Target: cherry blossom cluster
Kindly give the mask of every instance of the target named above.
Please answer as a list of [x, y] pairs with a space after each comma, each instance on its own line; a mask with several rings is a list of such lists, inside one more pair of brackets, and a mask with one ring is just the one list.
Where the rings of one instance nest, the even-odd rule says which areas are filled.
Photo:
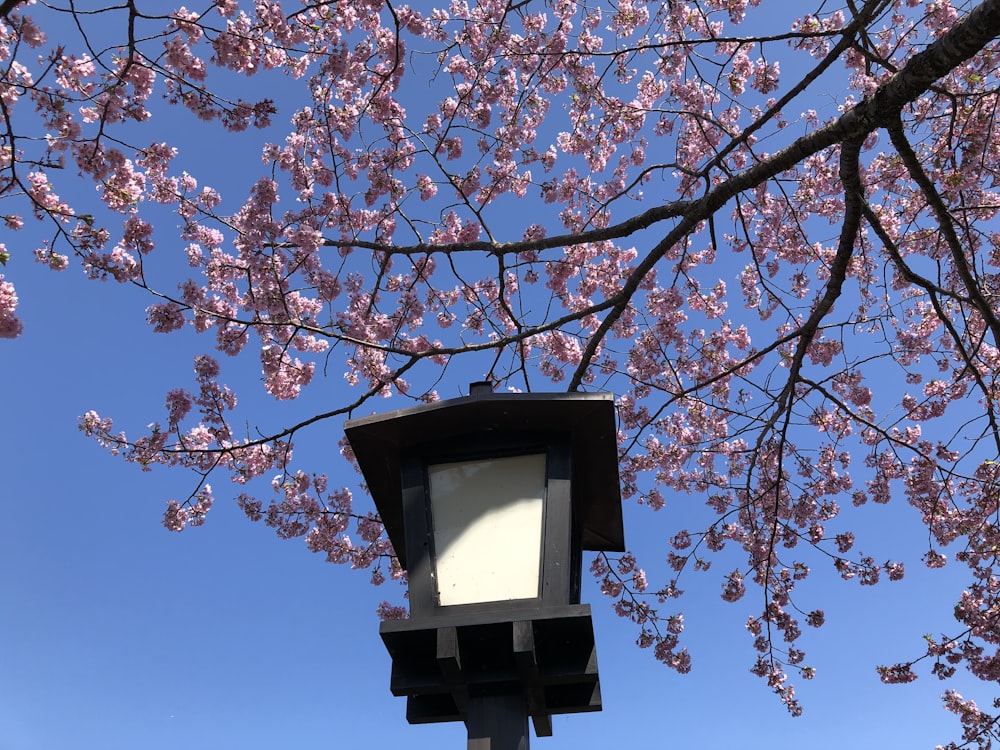
[[[993, 746], [994, 741], [1000, 740], [1000, 727], [996, 716], [992, 716], [979, 708], [974, 700], [964, 698], [954, 690], [948, 690], [942, 697], [945, 708], [959, 717], [963, 728], [962, 743], [953, 742], [943, 746], [937, 746], [942, 750], [960, 750], [960, 748], [975, 748], [979, 750], [990, 750]], [[1000, 709], [1000, 700], [994, 700], [993, 710]]]
[[14, 314], [19, 301], [12, 283], [4, 281], [4, 276], [0, 274], [0, 338], [15, 338], [23, 331], [23, 322]]

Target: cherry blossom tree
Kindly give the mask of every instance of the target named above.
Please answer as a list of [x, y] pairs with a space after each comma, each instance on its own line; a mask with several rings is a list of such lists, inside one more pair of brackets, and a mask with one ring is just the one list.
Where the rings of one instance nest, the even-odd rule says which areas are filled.
[[[0, 192], [7, 229], [35, 221], [49, 233], [33, 253], [55, 272], [80, 264], [88, 277], [136, 286], [149, 293], [148, 321], [156, 333], [192, 330], [209, 336], [228, 367], [260, 369], [264, 391], [278, 401], [297, 400], [324, 376], [347, 379], [340, 402], [303, 419], [293, 410], [287, 424], [257, 425], [240, 409], [217, 356], [194, 359], [195, 383], [166, 393], [165, 413], [144, 432], [127, 434], [91, 411], [80, 427], [117, 456], [144, 467], [169, 465], [194, 471], [193, 493], [168, 502], [164, 523], [174, 531], [205, 522], [218, 483], [227, 478], [250, 520], [301, 538], [329, 560], [371, 570], [374, 583], [402, 575], [375, 514], [335, 485], [320, 468], [298, 465], [292, 444], [307, 441], [318, 423], [456, 393], [468, 359], [501, 389], [610, 391], [616, 393], [624, 496], [671, 530], [666, 569], [655, 571], [635, 555], [599, 556], [591, 566], [617, 612], [636, 624], [638, 644], [681, 673], [692, 666], [683, 644], [682, 587], [721, 584], [721, 597], [740, 601], [749, 588], [762, 594], [760, 611], [745, 624], [755, 651], [753, 667], [794, 714], [800, 712], [791, 677], [812, 678], [798, 644], [802, 626], [822, 627], [824, 611], [798, 606], [811, 568], [829, 564], [845, 579], [872, 586], [904, 576], [904, 564], [857, 551], [854, 532], [865, 524], [865, 505], [910, 504], [927, 527], [923, 565], [967, 567], [968, 585], [955, 607], [955, 632], [927, 638], [926, 651], [907, 663], [878, 667], [888, 683], [914, 680], [921, 668], [945, 681], [965, 669], [989, 684], [1000, 680], [1000, 0], [840, 0], [777, 4], [767, 0], [459, 0], [398, 5], [394, 0], [203, 0], [168, 12], [166, 4], [132, 0], [92, 10], [69, 0], [0, 3]], [[178, 122], [219, 135], [214, 148], [254, 142], [253, 151], [232, 158], [260, 160], [259, 176], [229, 195], [181, 145]], [[1000, 735], [1000, 698], [992, 713], [948, 688], [944, 706], [960, 718], [964, 736], [950, 746], [987, 748]], [[21, 336], [14, 273], [0, 276], [0, 337]], [[701, 528], [679, 528], [668, 509], [676, 498], [708, 500]], [[736, 561], [736, 568], [702, 577], [713, 559]], [[0, 264], [25, 251], [0, 244]], [[336, 485], [353, 483], [344, 464]]]

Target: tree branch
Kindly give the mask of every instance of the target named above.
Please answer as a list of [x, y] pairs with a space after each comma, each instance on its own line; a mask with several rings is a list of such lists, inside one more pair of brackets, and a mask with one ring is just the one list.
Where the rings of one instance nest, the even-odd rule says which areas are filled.
[[3, 0], [0, 3], [0, 17], [4, 18], [8, 18], [11, 13], [26, 0]]
[[[836, 120], [800, 138], [785, 148], [720, 184], [701, 199], [688, 204], [689, 209], [680, 221], [639, 265], [613, 299], [614, 305], [588, 343], [567, 390], [573, 391], [579, 388], [589, 364], [607, 333], [624, 312], [632, 296], [653, 266], [678, 242], [699, 224], [720, 209], [738, 193], [755, 187], [791, 168], [809, 156], [838, 143], [856, 142], [860, 144], [868, 134], [881, 127], [888, 127], [898, 121], [903, 107], [925, 93], [933, 83], [967, 60], [1000, 35], [1000, 0], [986, 0], [939, 39], [908, 60], [901, 70], [878, 87], [872, 97], [864, 100]], [[656, 209], [645, 214], [650, 217]]]

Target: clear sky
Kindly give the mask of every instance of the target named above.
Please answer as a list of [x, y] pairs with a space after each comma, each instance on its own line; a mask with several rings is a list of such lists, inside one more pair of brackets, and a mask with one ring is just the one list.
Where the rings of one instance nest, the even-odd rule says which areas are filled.
[[[464, 746], [462, 725], [407, 726], [404, 702], [388, 692], [389, 661], [379, 639], [375, 605], [383, 598], [399, 598], [394, 583], [373, 589], [365, 575], [325, 563], [299, 540], [280, 541], [266, 527], [251, 525], [225, 498], [230, 487], [217, 483], [219, 499], [205, 526], [174, 534], [159, 526], [165, 498], [186, 496], [191, 481], [183, 472], [142, 472], [105, 454], [76, 430], [75, 417], [93, 407], [133, 418], [157, 413], [166, 389], [184, 381], [189, 364], [172, 337], [154, 336], [144, 325], [142, 295], [117, 285], [84, 282], [75, 268], [58, 275], [31, 264], [27, 253], [17, 254], [8, 270], [17, 277], [25, 335], [0, 344], [5, 402], [0, 458], [4, 478], [0, 532], [0, 750], [82, 750], [349, 747], [400, 742], [427, 748]], [[922, 634], [950, 627], [948, 614], [962, 583], [911, 563], [905, 581], [866, 589], [831, 578], [823, 603], [829, 623], [802, 638], [818, 676], [811, 684], [798, 681], [806, 715], [792, 720], [760, 680], [748, 674], [754, 655], [742, 626], [751, 605], [721, 603], [716, 574], [689, 581], [690, 599], [683, 601], [694, 668], [690, 676], [675, 675], [633, 645], [634, 630], [615, 616], [592, 584], [583, 595], [594, 606], [605, 711], [556, 719], [554, 737], [535, 740], [536, 748], [644, 746], [760, 749], [773, 746], [927, 748], [953, 737], [958, 724], [936, 706], [941, 686], [928, 676], [908, 686], [881, 686], [873, 666], [920, 653]], [[650, 510], [625, 507], [628, 545], [654, 555], [668, 526], [650, 524]], [[336, 453], [339, 426], [328, 425], [312, 438], [313, 450], [330, 450], [330, 472], [347, 484], [354, 481]], [[920, 547], [900, 536], [897, 548], [919, 555]], [[987, 699], [982, 686], [969, 685], [968, 695]]]
[[[379, 638], [375, 606], [383, 599], [400, 600], [398, 585], [372, 588], [366, 574], [327, 564], [300, 540], [279, 541], [268, 527], [251, 525], [232, 504], [233, 485], [215, 480], [217, 501], [204, 527], [171, 534], [159, 524], [166, 499], [187, 497], [192, 479], [182, 472], [143, 472], [109, 456], [76, 429], [76, 417], [92, 408], [137, 429], [160, 413], [166, 390], [190, 382], [192, 356], [209, 350], [211, 341], [188, 334], [156, 337], [143, 321], [148, 298], [128, 287], [85, 281], [77, 265], [58, 275], [32, 264], [38, 229], [30, 222], [20, 235], [4, 237], [14, 254], [4, 273], [17, 284], [25, 333], [15, 341], [0, 341], [3, 403], [0, 462], [0, 750], [235, 750], [404, 746], [423, 748], [465, 747], [462, 725], [408, 726], [404, 702], [388, 693], [389, 660]], [[958, 722], [938, 707], [943, 685], [926, 675], [910, 686], [882, 686], [874, 667], [921, 654], [923, 634], [954, 630], [950, 611], [963, 586], [959, 570], [926, 571], [919, 564], [922, 536], [915, 511], [902, 505], [869, 509], [871, 552], [909, 563], [904, 581], [870, 588], [842, 582], [832, 571], [816, 570], [810, 606], [826, 609], [828, 624], [800, 641], [818, 675], [812, 683], [796, 681], [806, 714], [793, 720], [761, 680], [748, 674], [755, 657], [742, 623], [761, 606], [752, 596], [734, 606], [721, 602], [718, 570], [687, 580], [688, 596], [676, 605], [685, 612], [693, 672], [677, 676], [634, 645], [634, 628], [617, 616], [589, 580], [583, 598], [594, 606], [604, 712], [555, 718], [554, 736], [531, 743], [541, 750], [600, 747], [761, 748], [806, 746], [813, 749], [930, 747], [958, 737]], [[626, 542], [640, 554], [659, 563], [672, 527], [663, 514], [680, 513], [700, 498], [675, 498], [659, 516], [628, 503], [625, 508]], [[336, 451], [342, 425], [328, 421], [312, 432], [303, 456], [328, 462], [332, 485], [357, 481]], [[259, 387], [252, 353], [236, 370], [224, 370], [222, 380], [240, 379], [242, 404], [267, 419], [276, 408]], [[314, 386], [305, 405], [338, 401], [339, 373]], [[203, 152], [220, 163], [219, 178], [235, 181], [246, 165], [229, 154]], [[453, 396], [483, 372], [452, 370], [442, 396]], [[976, 680], [957, 680], [956, 689], [987, 704], [994, 695]]]

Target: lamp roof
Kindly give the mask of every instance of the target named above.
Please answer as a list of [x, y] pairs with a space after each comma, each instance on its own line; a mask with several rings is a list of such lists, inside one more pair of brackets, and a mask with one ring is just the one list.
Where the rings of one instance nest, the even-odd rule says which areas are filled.
[[402, 567], [407, 567], [403, 524], [401, 465], [403, 455], [434, 443], [505, 432], [522, 436], [559, 434], [569, 437], [572, 454], [572, 500], [575, 513], [582, 526], [582, 549], [604, 551], [625, 551], [618, 463], [616, 420], [613, 395], [606, 393], [493, 393], [488, 384], [472, 384], [471, 395], [347, 421], [344, 429]]

